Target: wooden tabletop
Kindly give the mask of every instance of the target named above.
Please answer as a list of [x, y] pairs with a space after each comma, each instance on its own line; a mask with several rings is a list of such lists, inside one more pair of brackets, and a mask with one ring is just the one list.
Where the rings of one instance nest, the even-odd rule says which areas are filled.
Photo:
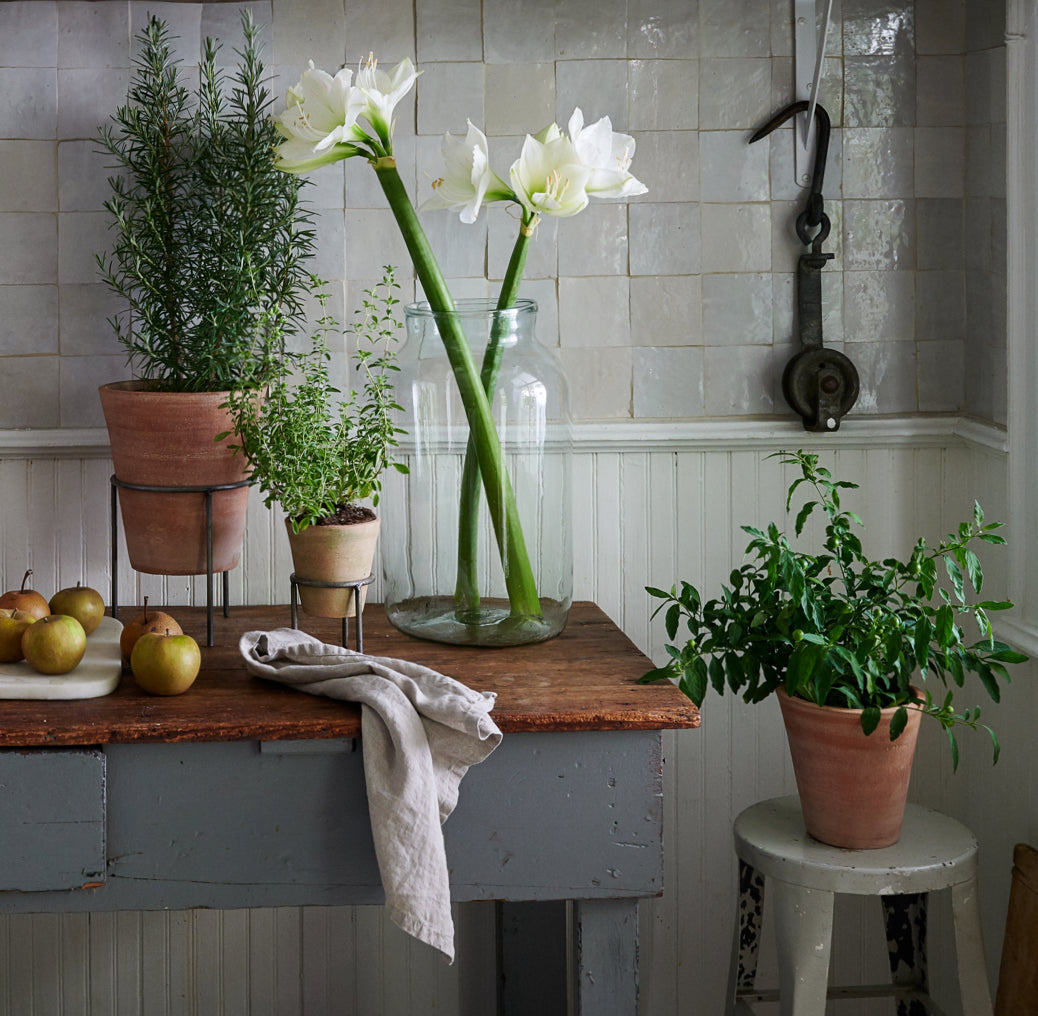
[[[205, 609], [196, 606], [167, 609], [202, 646], [202, 669], [192, 689], [178, 697], [155, 697], [142, 692], [128, 673], [110, 696], [77, 701], [0, 701], [0, 747], [83, 745], [118, 743], [339, 738], [360, 736], [360, 707], [309, 695], [248, 675], [237, 646], [243, 632], [290, 626], [289, 606], [231, 606], [229, 619], [215, 610], [213, 648], [205, 648]], [[637, 679], [651, 667], [651, 663], [595, 604], [575, 603], [563, 634], [543, 644], [509, 649], [460, 648], [417, 640], [391, 628], [380, 605], [369, 604], [364, 615], [364, 652], [371, 655], [411, 660], [456, 678], [471, 687], [499, 694], [492, 716], [504, 732], [690, 728], [700, 726], [697, 708], [669, 682], [638, 686]], [[340, 621], [312, 618], [300, 612], [299, 627], [326, 642], [340, 641]], [[124, 621], [132, 608], [120, 611]]]

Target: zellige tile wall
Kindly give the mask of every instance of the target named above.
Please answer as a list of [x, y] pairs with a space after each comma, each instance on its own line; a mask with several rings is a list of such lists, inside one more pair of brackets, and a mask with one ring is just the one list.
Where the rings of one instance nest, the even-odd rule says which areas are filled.
[[[384, 0], [363, 6], [343, 0], [266, 0], [248, 5], [265, 25], [278, 100], [310, 59], [328, 70], [375, 52], [387, 66], [410, 55], [423, 71], [413, 98], [398, 109], [397, 154], [419, 201], [438, 172], [442, 132], [464, 133], [466, 117], [487, 129], [493, 167], [504, 176], [526, 133], [582, 107], [587, 122], [604, 115], [638, 140], [633, 170], [650, 191], [628, 203], [596, 202], [574, 219], [542, 222], [529, 263], [525, 291], [540, 302], [539, 336], [561, 347], [580, 421], [788, 415], [778, 380], [794, 350], [794, 273], [800, 247], [792, 228], [804, 196], [793, 181], [791, 127], [749, 146], [750, 131], [793, 98], [792, 0], [416, 0]], [[857, 413], [969, 412], [1002, 423], [1005, 414], [1003, 12], [983, 0], [836, 0], [820, 94], [835, 126], [825, 184], [835, 260], [823, 275], [826, 341], [848, 353], [862, 376]], [[34, 1], [0, 3], [0, 428], [98, 427], [97, 384], [126, 375], [122, 354], [105, 320], [117, 307], [97, 279], [93, 257], [106, 243], [105, 168], [91, 138], [127, 90], [133, 38], [150, 10], [170, 20], [186, 65], [196, 64], [201, 36], [215, 33], [230, 51], [238, 42], [239, 4]], [[320, 212], [317, 272], [333, 282], [333, 309], [347, 313], [386, 262], [400, 265], [413, 295], [406, 255], [373, 174], [357, 159], [315, 173], [309, 199]], [[514, 238], [516, 220], [505, 207], [492, 207], [471, 227], [445, 211], [425, 214], [426, 229], [459, 296], [495, 292]]]

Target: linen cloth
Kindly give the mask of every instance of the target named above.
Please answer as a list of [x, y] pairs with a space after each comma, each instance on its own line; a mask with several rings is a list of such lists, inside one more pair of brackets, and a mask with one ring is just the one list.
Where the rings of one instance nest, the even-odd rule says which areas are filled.
[[460, 782], [470, 766], [484, 760], [502, 740], [502, 733], [489, 715], [497, 695], [476, 691], [451, 678], [410, 661], [370, 656], [322, 641], [290, 627], [245, 633], [239, 646], [248, 670], [258, 677], [286, 684], [306, 693], [360, 703], [363, 758], [371, 828], [389, 916], [404, 931], [437, 949], [451, 963], [454, 959], [454, 933], [442, 825], [457, 804]]

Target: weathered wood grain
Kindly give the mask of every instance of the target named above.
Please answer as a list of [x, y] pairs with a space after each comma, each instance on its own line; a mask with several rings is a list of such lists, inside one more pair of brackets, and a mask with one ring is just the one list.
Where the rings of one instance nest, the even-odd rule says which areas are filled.
[[[367, 654], [412, 660], [449, 675], [474, 688], [499, 694], [493, 716], [503, 731], [545, 731], [688, 728], [699, 726], [699, 710], [669, 683], [641, 686], [636, 681], [652, 664], [595, 604], [575, 603], [567, 628], [557, 639], [534, 646], [494, 650], [458, 648], [416, 640], [392, 629], [378, 604], [365, 611], [364, 647]], [[147, 695], [125, 674], [119, 688], [109, 697], [71, 702], [0, 702], [0, 746], [15, 746], [358, 737], [360, 730], [360, 707], [303, 694], [250, 677], [236, 647], [243, 632], [289, 625], [289, 607], [232, 606], [229, 619], [217, 613], [213, 648], [202, 648], [203, 668], [194, 686], [184, 695], [166, 698]], [[177, 607], [173, 612], [186, 631], [204, 642], [205, 611], [198, 607]], [[300, 627], [331, 643], [341, 638], [339, 622], [300, 616]]]

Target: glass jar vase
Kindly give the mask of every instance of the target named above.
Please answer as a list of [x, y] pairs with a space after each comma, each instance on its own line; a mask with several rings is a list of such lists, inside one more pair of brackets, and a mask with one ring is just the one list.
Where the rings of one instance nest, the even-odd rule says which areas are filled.
[[[535, 336], [536, 302], [524, 299], [503, 312], [486, 300], [461, 300], [450, 315], [436, 313], [424, 302], [405, 307], [406, 341], [399, 354], [395, 389], [402, 411], [401, 453], [410, 473], [401, 482], [388, 485], [382, 497], [384, 596], [388, 618], [396, 628], [423, 639], [462, 645], [501, 646], [540, 642], [559, 634], [566, 622], [572, 599], [571, 497], [570, 476], [571, 440], [568, 389], [556, 352], [542, 345]], [[493, 387], [491, 440], [477, 446], [441, 335], [444, 328], [462, 329], [486, 388]]]

